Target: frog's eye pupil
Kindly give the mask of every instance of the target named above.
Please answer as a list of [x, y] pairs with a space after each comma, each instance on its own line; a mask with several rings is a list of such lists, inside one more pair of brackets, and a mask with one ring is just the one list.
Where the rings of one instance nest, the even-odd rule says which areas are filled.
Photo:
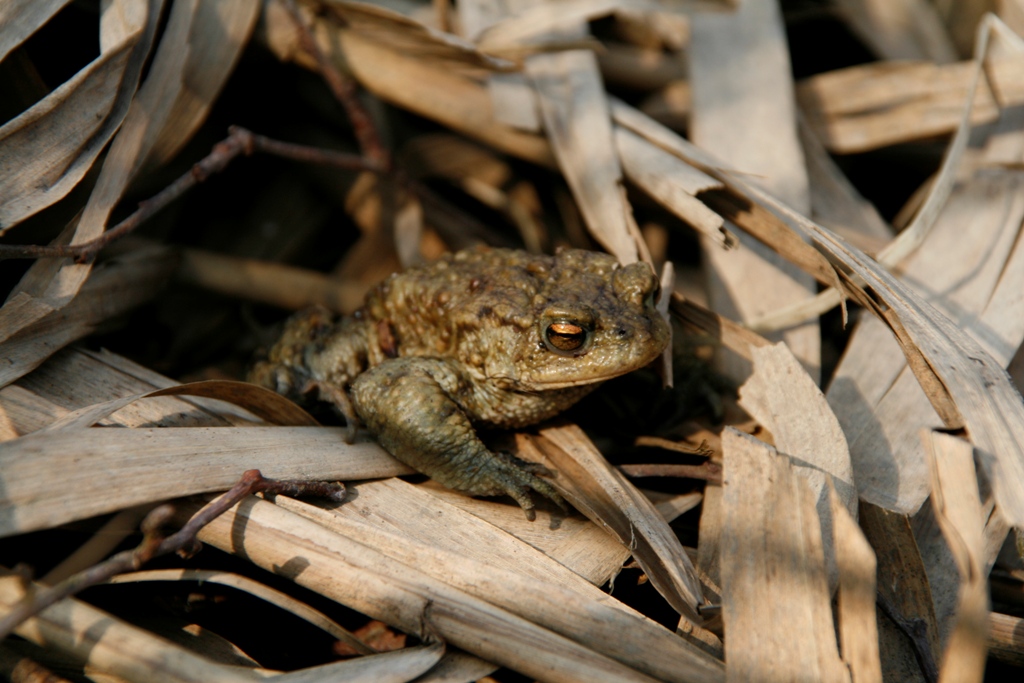
[[576, 324], [569, 322], [553, 322], [546, 328], [545, 335], [547, 344], [552, 351], [559, 352], [573, 352], [583, 347], [587, 339], [587, 330]]

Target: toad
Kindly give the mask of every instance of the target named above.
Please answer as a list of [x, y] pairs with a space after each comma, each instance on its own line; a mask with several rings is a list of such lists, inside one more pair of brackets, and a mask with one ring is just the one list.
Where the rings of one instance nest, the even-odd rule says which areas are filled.
[[352, 432], [358, 418], [394, 457], [451, 488], [473, 495], [510, 495], [533, 518], [531, 490], [565, 506], [555, 489], [541, 477], [547, 469], [484, 446], [473, 425], [519, 428], [550, 418], [578, 401], [604, 381], [646, 366], [659, 356], [670, 340], [669, 326], [654, 306], [660, 284], [649, 266], [641, 262], [622, 267], [610, 254], [566, 249], [553, 256], [496, 248], [475, 248], [448, 255], [431, 264], [392, 275], [368, 294], [364, 307], [351, 316], [337, 318], [321, 307], [300, 312], [289, 320], [280, 339], [251, 371], [249, 380], [298, 400], [316, 391], [320, 399], [332, 402], [345, 417]]

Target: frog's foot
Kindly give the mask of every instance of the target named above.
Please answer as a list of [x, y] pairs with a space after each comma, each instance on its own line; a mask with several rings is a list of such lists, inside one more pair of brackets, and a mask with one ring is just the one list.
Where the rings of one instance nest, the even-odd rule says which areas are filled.
[[531, 490], [547, 498], [557, 505], [564, 512], [568, 512], [567, 504], [554, 487], [541, 476], [553, 477], [551, 470], [543, 465], [524, 460], [506, 452], [488, 452], [486, 457], [479, 459], [479, 465], [470, 475], [477, 490], [489, 492], [477, 495], [507, 495], [514, 499], [523, 509], [530, 522], [535, 519], [535, 505], [531, 494]]
[[357, 413], [384, 448], [398, 459], [446, 486], [473, 495], [508, 495], [518, 502], [532, 521], [535, 515], [531, 491], [536, 492], [566, 509], [565, 503], [552, 485], [536, 475], [549, 472], [542, 466], [526, 462], [509, 454], [491, 452], [478, 438], [469, 419], [453, 398], [467, 390], [457, 370], [441, 359], [421, 358], [399, 358], [386, 361], [360, 375], [352, 385], [352, 397]]

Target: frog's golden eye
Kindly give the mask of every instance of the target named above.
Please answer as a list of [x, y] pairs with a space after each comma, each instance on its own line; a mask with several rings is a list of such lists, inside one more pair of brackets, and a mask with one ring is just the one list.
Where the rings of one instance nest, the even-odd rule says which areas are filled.
[[548, 349], [558, 354], [574, 354], [580, 351], [586, 346], [589, 336], [589, 331], [578, 324], [568, 321], [556, 321], [549, 324], [544, 331], [544, 340]]

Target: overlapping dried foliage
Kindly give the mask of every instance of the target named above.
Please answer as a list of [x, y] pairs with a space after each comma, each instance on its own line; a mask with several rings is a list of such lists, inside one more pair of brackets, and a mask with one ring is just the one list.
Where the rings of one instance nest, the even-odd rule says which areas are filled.
[[[1024, 542], [1024, 405], [1018, 392], [1024, 324], [1024, 41], [1022, 0], [855, 0], [776, 2], [769, 0], [381, 0], [369, 4], [342, 0], [6, 0], [0, 17], [0, 257], [32, 255], [17, 244], [71, 245], [77, 257], [3, 261], [0, 330], [0, 505], [0, 612], [8, 614], [138, 541], [139, 522], [160, 502], [172, 501], [177, 526], [251, 468], [273, 478], [346, 481], [345, 503], [251, 495], [199, 532], [206, 549], [188, 559], [165, 557], [20, 620], [0, 647], [2, 675], [21, 681], [44, 667], [70, 680], [141, 681], [477, 681], [954, 681], [995, 680], [1024, 666]], [[314, 303], [352, 312], [369, 286], [395, 270], [477, 242], [547, 251], [566, 245], [606, 249], [625, 263], [643, 259], [662, 270], [675, 333], [675, 389], [658, 392], [653, 371], [620, 380], [555, 423], [495, 440], [559, 473], [553, 480], [578, 512], [545, 511], [532, 523], [506, 500], [473, 500], [423, 481], [366, 438], [348, 446], [332, 414], [316, 420], [281, 398], [233, 382], [286, 313]], [[88, 245], [117, 225], [141, 228], [95, 255]]]

